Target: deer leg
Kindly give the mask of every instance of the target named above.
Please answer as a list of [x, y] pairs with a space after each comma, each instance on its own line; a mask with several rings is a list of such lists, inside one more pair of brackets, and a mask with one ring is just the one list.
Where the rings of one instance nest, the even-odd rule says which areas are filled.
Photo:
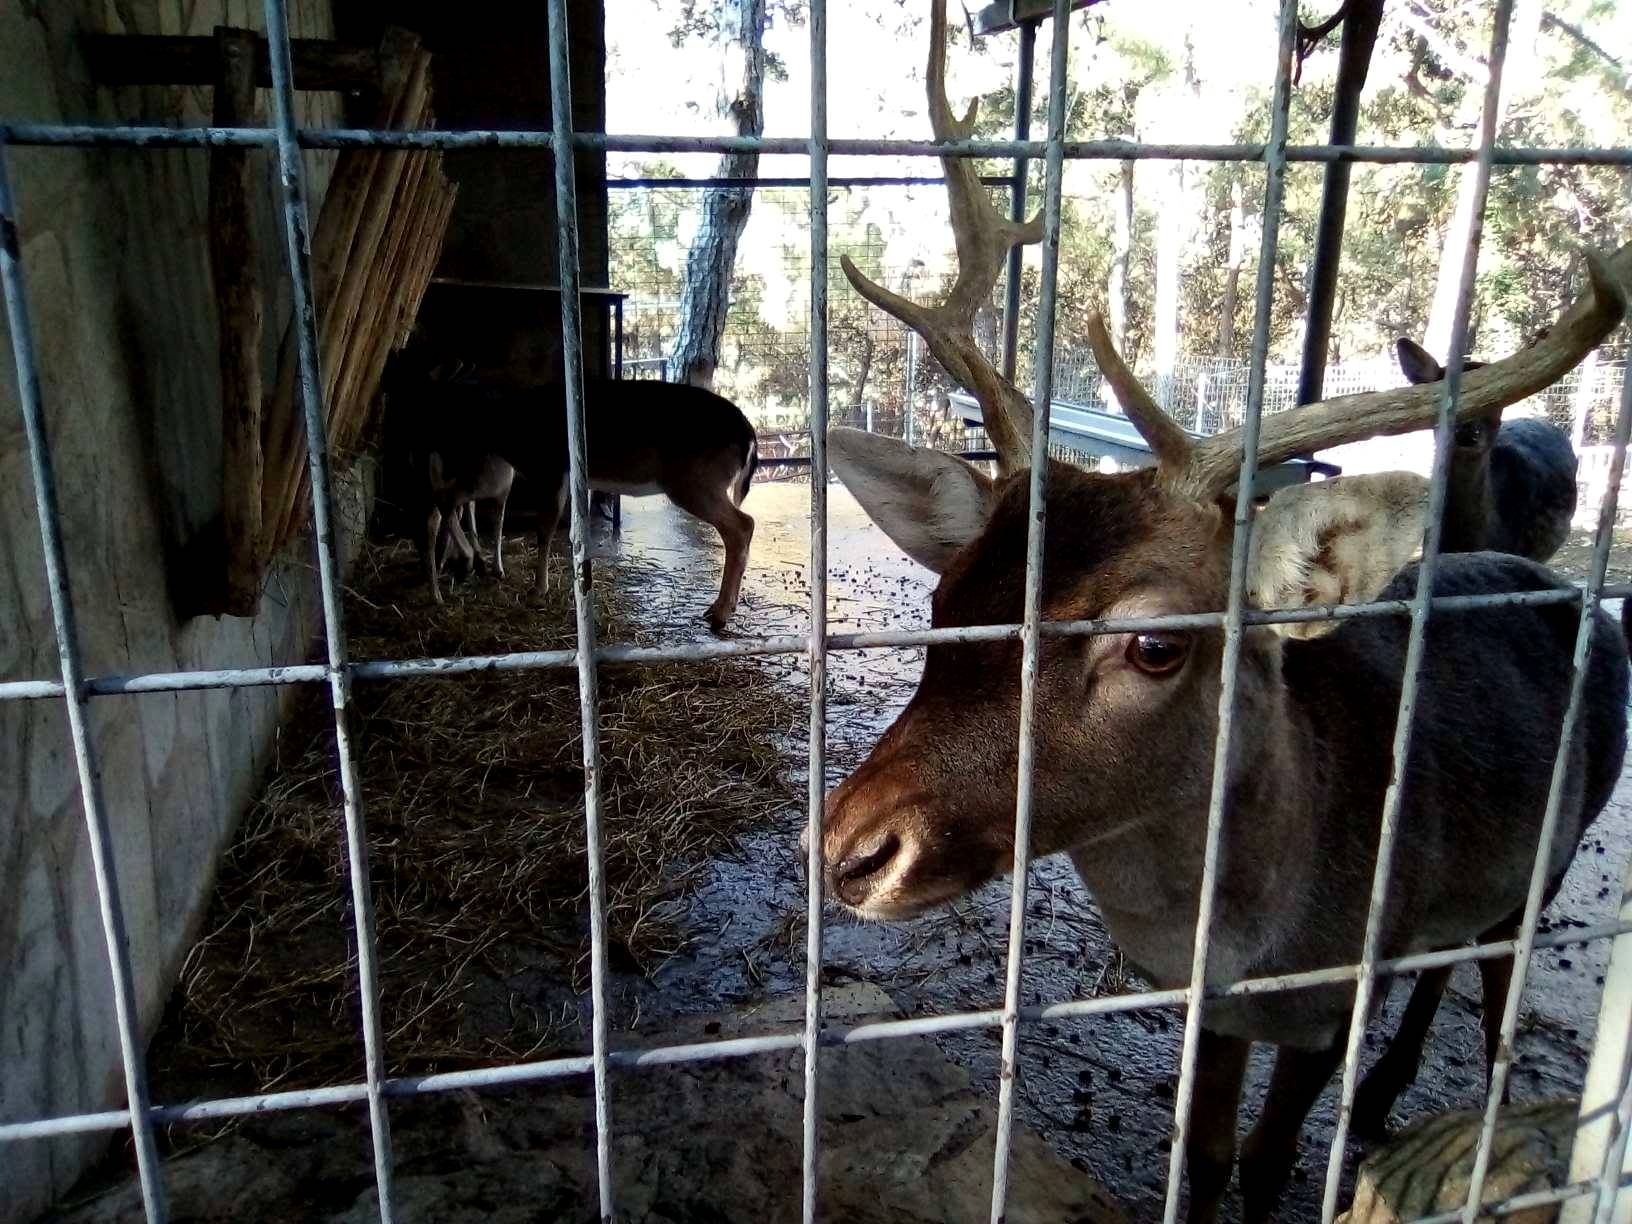
[[497, 497], [494, 532], [494, 553], [496, 574], [501, 580], [505, 575], [503, 560], [504, 520], [510, 488], [506, 485]]
[[1344, 1023], [1328, 1048], [1310, 1051], [1286, 1047], [1279, 1049], [1261, 1118], [1242, 1146], [1241, 1171], [1244, 1224], [1258, 1224], [1270, 1220], [1294, 1165], [1300, 1134], [1306, 1117], [1342, 1059], [1347, 1029]]
[[426, 571], [433, 595], [434, 602], [440, 605], [444, 602], [439, 582], [441, 533], [443, 517], [439, 507], [433, 503], [427, 512], [426, 527], [422, 551]]
[[487, 560], [481, 549], [474, 497], [465, 502], [463, 511], [468, 527], [467, 542], [471, 545], [472, 572], [477, 575], [485, 575], [488, 571]]
[[[1507, 957], [1478, 961], [1482, 991], [1482, 1023], [1485, 1050], [1486, 1094], [1493, 1079], [1493, 1071], [1501, 1040], [1501, 1023], [1514, 968], [1513, 957]], [[1501, 1105], [1510, 1104], [1511, 1076], [1504, 1084]], [[1499, 938], [1511, 938], [1510, 934]]]
[[[1487, 1095], [1501, 1040], [1501, 1024], [1514, 968], [1514, 959], [1510, 956], [1477, 961], [1481, 982], [1483, 1028]], [[1523, 911], [1521, 910], [1481, 935], [1479, 942], [1488, 943], [1516, 939]], [[1509, 1104], [1511, 1077], [1504, 1085], [1501, 1105]]]
[[1423, 971], [1418, 977], [1398, 1029], [1383, 1054], [1367, 1073], [1356, 1091], [1351, 1124], [1356, 1135], [1367, 1139], [1381, 1139], [1386, 1135], [1388, 1118], [1397, 1100], [1414, 1081], [1419, 1070], [1428, 1032], [1452, 973], [1452, 965]]
[[538, 565], [534, 588], [534, 602], [542, 601], [549, 588], [549, 572], [548, 567], [550, 548], [566, 504], [567, 490], [567, 474], [562, 472], [552, 501], [546, 501], [539, 514], [537, 533], [538, 551]]
[[755, 524], [753, 519], [735, 506], [725, 488], [707, 484], [701, 487], [676, 486], [664, 489], [668, 496], [677, 506], [715, 527], [721, 537], [726, 554], [719, 595], [705, 613], [705, 620], [716, 633], [722, 630], [736, 608]]
[[1199, 1036], [1194, 1091], [1191, 1113], [1191, 1134], [1186, 1155], [1186, 1167], [1189, 1183], [1188, 1224], [1214, 1224], [1231, 1176], [1235, 1154], [1237, 1117], [1243, 1079], [1252, 1044], [1246, 1040], [1214, 1034], [1203, 1027]]
[[457, 503], [450, 509], [444, 509], [440, 551], [445, 562], [453, 550], [457, 550], [458, 562], [454, 570], [457, 577], [462, 580], [470, 577], [474, 569], [473, 560], [474, 551], [461, 525], [467, 503]]

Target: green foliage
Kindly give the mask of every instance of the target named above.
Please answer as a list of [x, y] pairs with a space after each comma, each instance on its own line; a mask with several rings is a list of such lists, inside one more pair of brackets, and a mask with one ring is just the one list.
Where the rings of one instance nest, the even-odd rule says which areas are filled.
[[[1275, 7], [1264, 0], [1241, 0], [1241, 20], [1267, 36], [1240, 39], [1256, 58], [1238, 65], [1209, 45], [1201, 18], [1179, 5], [1168, 19], [1134, 20], [1107, 6], [1074, 15], [1072, 66], [1065, 109], [1068, 140], [1201, 139], [1256, 144], [1269, 134], [1270, 84], [1264, 47]], [[1264, 184], [1262, 163], [1247, 161], [1187, 164], [1183, 197], [1169, 196], [1176, 178], [1168, 162], [1134, 162], [1135, 202], [1126, 290], [1127, 355], [1137, 364], [1153, 351], [1158, 225], [1175, 197], [1194, 214], [1181, 229], [1179, 353], [1245, 357], [1252, 330]], [[1530, 340], [1582, 286], [1581, 244], [1613, 249], [1627, 239], [1632, 219], [1632, 175], [1614, 166], [1498, 167], [1489, 193], [1473, 316], [1475, 348], [1497, 354]], [[1458, 165], [1356, 164], [1352, 168], [1333, 330], [1333, 360], [1382, 354], [1395, 336], [1421, 334], [1427, 325], [1464, 169]], [[1489, 33], [1488, 6], [1427, 0], [1386, 10], [1362, 102], [1359, 143], [1468, 147], [1477, 130]], [[901, 410], [909, 360], [904, 329], [855, 294], [837, 267], [841, 253], [893, 291], [915, 254], [931, 264], [910, 283], [912, 297], [930, 299], [952, 273], [925, 252], [924, 235], [888, 188], [834, 191], [831, 213], [830, 313], [832, 401], [836, 416], [867, 399], [881, 415]], [[1623, 145], [1632, 126], [1631, 58], [1619, 44], [1614, 0], [1548, 0], [1527, 70], [1510, 80], [1502, 144], [1551, 147]], [[754, 224], [774, 227], [782, 270], [736, 278], [723, 363], [767, 404], [796, 415], [807, 396], [809, 367], [803, 344], [766, 320], [802, 318], [808, 298], [808, 213], [800, 192], [761, 193]], [[1057, 333], [1062, 349], [1078, 348], [1089, 313], [1105, 309], [1122, 167], [1108, 160], [1068, 162], [1060, 247]], [[654, 299], [674, 297], [683, 267], [684, 193], [612, 193], [613, 275]], [[1270, 328], [1272, 360], [1296, 361], [1302, 342], [1307, 281], [1326, 174], [1323, 162], [1289, 166], [1273, 277], [1276, 293]], [[901, 45], [900, 78], [879, 87], [922, 132], [924, 8], [918, 0], [865, 0], [877, 37]], [[1294, 144], [1319, 144], [1329, 136], [1337, 39], [1311, 54], [1292, 99], [1289, 138]], [[718, 37], [724, 0], [660, 0], [677, 40]], [[1007, 37], [971, 40], [955, 9], [950, 31], [953, 63], [985, 56], [997, 80], [1014, 45]], [[1013, 77], [980, 98], [976, 137], [1003, 138], [1013, 130]], [[1040, 294], [1038, 253], [1031, 249], [1021, 283], [1020, 353], [1034, 344]], [[1048, 106], [1048, 39], [1039, 38], [1032, 132], [1042, 133]], [[1028, 164], [1028, 192], [1034, 209], [1044, 198], [1044, 165]], [[1172, 116], [1199, 113], [1208, 125], [1205, 138], [1175, 127]], [[800, 0], [771, 0], [772, 21], [801, 18]], [[925, 360], [914, 374], [921, 394], [939, 375]], [[986, 162], [980, 172], [997, 178], [1013, 172], [1008, 162]], [[1246, 214], [1232, 230], [1231, 201], [1238, 195]], [[668, 176], [673, 168], [653, 160], [643, 172]], [[1244, 258], [1231, 276], [1232, 235]], [[994, 197], [1006, 213], [1008, 188], [993, 185]], [[1234, 280], [1232, 325], [1221, 325]]]

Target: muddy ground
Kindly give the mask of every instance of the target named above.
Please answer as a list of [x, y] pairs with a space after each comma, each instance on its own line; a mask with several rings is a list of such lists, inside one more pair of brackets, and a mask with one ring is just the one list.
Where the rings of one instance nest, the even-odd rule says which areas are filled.
[[[1028, 1029], [1023, 1052], [1020, 1113], [1064, 1155], [1099, 1178], [1139, 1220], [1160, 1217], [1182, 1024], [1175, 1012], [1157, 1011]], [[777, 814], [774, 829], [746, 844], [742, 856], [712, 866], [707, 884], [686, 903], [697, 943], [648, 982], [620, 983], [620, 1002], [645, 1014], [707, 1010], [732, 997], [746, 1001], [800, 988], [803, 971], [803, 889], [796, 845], [801, 812]], [[1003, 880], [935, 915], [897, 926], [861, 926], [838, 919], [828, 928], [826, 964], [829, 980], [859, 979], [881, 986], [911, 1015], [1001, 1006], [1009, 885]], [[1599, 944], [1537, 953], [1521, 1029], [1514, 1097], [1524, 1099], [1578, 1093], [1590, 1048], [1607, 947]], [[1056, 858], [1035, 865], [1024, 993], [1029, 1003], [1112, 993], [1134, 987], [1068, 862]], [[927, 626], [932, 575], [904, 558], [836, 483], [829, 490], [830, 629], [837, 631]], [[758, 485], [746, 505], [758, 523], [742, 611], [732, 628], [744, 633], [796, 632], [805, 616], [809, 488], [801, 483]], [[845, 776], [909, 697], [922, 661], [921, 650], [841, 652], [830, 659], [830, 786]], [[657, 499], [625, 500], [623, 538], [602, 545], [667, 562], [676, 578], [652, 612], [702, 640], [688, 622], [705, 604], [717, 571], [701, 560], [718, 552], [701, 527], [675, 516]], [[1483, 1089], [1477, 974], [1463, 965], [1437, 1021], [1421, 1076], [1399, 1105], [1397, 1119], [1476, 1103]], [[1632, 836], [1632, 783], [1624, 778], [1611, 805], [1597, 821], [1544, 925], [1555, 927], [1607, 920]], [[1336, 1088], [1323, 1095], [1304, 1134], [1303, 1156], [1282, 1215], [1286, 1220], [1317, 1219]], [[942, 1048], [996, 1092], [995, 1041], [984, 1034], [939, 1038]], [[1591, 540], [1581, 534], [1560, 557], [1562, 571], [1583, 578]], [[1611, 559], [1611, 580], [1632, 578], [1632, 536], [1623, 535]], [[1409, 989], [1400, 983], [1375, 1031], [1393, 1031]], [[1256, 1102], [1267, 1082], [1267, 1058], [1259, 1057], [1248, 1094]], [[1350, 1143], [1350, 1174], [1364, 1148]], [[788, 682], [805, 678], [796, 665]]]
[[[790, 801], [766, 812], [762, 829], [745, 837], [735, 852], [695, 866], [699, 875], [664, 914], [685, 939], [681, 950], [639, 971], [619, 966], [609, 985], [613, 1041], [648, 1040], [722, 1010], [783, 1007], [804, 988], [805, 892], [796, 849], [803, 809]], [[1107, 1186], [1135, 1221], [1160, 1218], [1183, 1019], [1171, 1010], [1025, 1028], [1019, 1098], [1020, 1117], [1066, 1159]], [[1009, 900], [1008, 881], [999, 881], [934, 915], [896, 926], [860, 925], [834, 916], [829, 922], [824, 963], [827, 982], [881, 989], [903, 1017], [1000, 1007]], [[718, 583], [720, 548], [712, 532], [656, 499], [624, 500], [621, 538], [597, 526], [596, 552], [609, 572], [635, 561], [644, 582], [641, 640], [709, 640], [699, 617]], [[1575, 1094], [1583, 1078], [1608, 947], [1599, 945], [1538, 952], [1520, 1032], [1516, 1099]], [[1036, 863], [1030, 903], [1024, 998], [1032, 1003], [1116, 993], [1139, 987], [1109, 942], [1081, 885], [1064, 859]], [[927, 625], [931, 575], [904, 559], [837, 483], [830, 488], [830, 628], [835, 632]], [[808, 484], [762, 482], [744, 505], [758, 523], [741, 609], [731, 629], [745, 635], [798, 633], [808, 609]], [[830, 660], [829, 786], [856, 765], [913, 691], [922, 651], [837, 652]], [[1422, 1074], [1399, 1106], [1398, 1119], [1476, 1103], [1483, 1085], [1476, 974], [1464, 965], [1438, 1018]], [[1605, 920], [1632, 838], [1632, 786], [1624, 779], [1613, 803], [1597, 822], [1545, 924], [1555, 928]], [[504, 983], [515, 1006], [561, 1018], [561, 1042], [537, 1056], [586, 1049], [587, 1004], [560, 964], [546, 960]], [[1312, 1115], [1282, 1219], [1317, 1219], [1336, 1089], [1330, 1087]], [[967, 1070], [977, 1090], [996, 1096], [996, 1034], [980, 1032], [921, 1039]], [[803, 693], [807, 682], [802, 658], [782, 656], [763, 660], [766, 682]], [[796, 796], [804, 786], [806, 744], [796, 731], [782, 737], [788, 783]], [[1625, 539], [1612, 558], [1611, 580], [1632, 578], [1632, 539]], [[1399, 984], [1375, 1032], [1391, 1031], [1403, 1006], [1407, 986]], [[1565, 571], [1583, 568], [1591, 551], [1576, 539], [1561, 558]], [[1265, 1087], [1268, 1060], [1259, 1057], [1247, 1096], [1254, 1104]], [[418, 1103], [392, 1108], [405, 1121], [428, 1108]], [[197, 1129], [175, 1137], [179, 1147], [209, 1139]], [[358, 1159], [366, 1158], [364, 1128], [354, 1127]], [[307, 1142], [335, 1143], [333, 1131], [324, 1129]], [[1364, 1149], [1351, 1143], [1348, 1175]], [[526, 582], [519, 566], [507, 581]], [[545, 1084], [527, 1093], [561, 1092]]]

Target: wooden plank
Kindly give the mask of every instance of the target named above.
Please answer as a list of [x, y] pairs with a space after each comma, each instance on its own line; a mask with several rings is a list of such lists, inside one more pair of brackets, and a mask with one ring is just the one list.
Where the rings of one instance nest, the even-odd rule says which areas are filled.
[[[82, 36], [81, 47], [91, 79], [102, 85], [216, 85], [220, 74], [219, 47], [215, 37], [118, 34], [89, 34]], [[378, 49], [325, 40], [293, 38], [291, 52], [296, 90], [343, 91], [374, 88], [379, 84], [380, 64]], [[253, 84], [263, 88], [271, 87], [268, 49], [264, 36], [253, 34]]]
[[[219, 362], [223, 419], [222, 510], [225, 543], [224, 612], [234, 616], [254, 616], [258, 610], [265, 569], [260, 551], [263, 460], [261, 433], [262, 380], [260, 354], [263, 296], [259, 282], [254, 231], [255, 149], [221, 147], [209, 152], [209, 252], [218, 308]], [[253, 122], [255, 106], [254, 62], [256, 35], [251, 31], [221, 27], [216, 32], [218, 78], [215, 82], [213, 122], [220, 126], [242, 126]]]
[[[382, 203], [390, 200], [415, 155], [397, 151], [359, 149], [342, 151], [313, 233], [311, 263], [319, 329], [319, 347], [327, 425], [332, 429], [339, 409], [335, 393], [348, 329], [355, 321], [358, 287], [367, 280], [381, 232], [369, 217], [384, 221]], [[298, 425], [300, 413], [292, 407], [279, 438], [278, 454], [292, 456], [274, 468], [263, 498], [264, 527], [273, 553], [299, 531], [307, 519], [309, 479], [304, 432]], [[393, 129], [416, 126], [430, 119], [429, 57], [413, 34], [391, 27], [382, 45], [382, 62], [386, 67], [380, 126]], [[275, 402], [296, 405], [293, 333], [286, 338]]]
[[[326, 392], [333, 389], [332, 348], [337, 334], [330, 307], [342, 277], [376, 173], [386, 159], [381, 150], [355, 149], [343, 151], [338, 157], [312, 238], [311, 265], [319, 329], [319, 355]], [[263, 491], [263, 556], [270, 558], [288, 541], [294, 503], [307, 485], [307, 452], [297, 387], [297, 354], [292, 319], [280, 345], [278, 378], [264, 426], [267, 477]], [[386, 32], [380, 57], [384, 76], [376, 126], [398, 127], [406, 113], [422, 117], [426, 108], [425, 98], [409, 99], [428, 87], [417, 37], [393, 27]], [[332, 400], [325, 396], [326, 410], [332, 417]]]

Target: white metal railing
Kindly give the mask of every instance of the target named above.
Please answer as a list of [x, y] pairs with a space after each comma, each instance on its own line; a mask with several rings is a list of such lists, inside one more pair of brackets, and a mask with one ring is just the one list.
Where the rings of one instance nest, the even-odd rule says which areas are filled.
[[[59, 654], [60, 676], [0, 683], [0, 700], [62, 700], [69, 721], [114, 987], [128, 1105], [120, 1110], [0, 1123], [0, 1143], [101, 1130], [132, 1129], [147, 1219], [166, 1219], [163, 1176], [153, 1135], [157, 1124], [356, 1102], [369, 1105], [380, 1219], [394, 1219], [388, 1104], [391, 1098], [585, 1075], [593, 1077], [601, 1218], [615, 1217], [610, 1070], [801, 1049], [805, 1065], [803, 1219], [816, 1220], [820, 1205], [819, 1047], [984, 1028], [1001, 1031], [1003, 1052], [991, 1219], [1004, 1217], [1020, 1026], [1030, 1022], [1183, 1005], [1187, 1015], [1164, 1216], [1175, 1219], [1195, 1085], [1198, 1009], [1205, 999], [1354, 980], [1364, 1001], [1380, 975], [1511, 954], [1517, 963], [1503, 1018], [1503, 1045], [1465, 1207], [1443, 1218], [1471, 1222], [1477, 1211], [1528, 962], [1534, 948], [1632, 934], [1632, 920], [1538, 937], [1536, 923], [1548, 835], [1557, 815], [1567, 752], [1558, 752], [1525, 918], [1516, 940], [1390, 960], [1378, 960], [1377, 919], [1400, 798], [1389, 792], [1363, 956], [1358, 964], [1211, 986], [1205, 975], [1235, 688], [1243, 629], [1262, 623], [1409, 615], [1411, 636], [1394, 746], [1396, 777], [1407, 750], [1428, 614], [1509, 604], [1580, 603], [1570, 702], [1559, 743], [1569, 745], [1582, 692], [1585, 654], [1600, 596], [1632, 592], [1603, 584], [1632, 411], [1632, 382], [1624, 381], [1586, 590], [1430, 599], [1440, 534], [1431, 514], [1417, 596], [1413, 600], [1275, 612], [1248, 610], [1243, 595], [1252, 499], [1239, 498], [1227, 608], [1216, 612], [1114, 621], [1044, 622], [1039, 615], [1047, 465], [1033, 471], [1023, 624], [840, 635], [826, 633], [826, 479], [811, 480], [811, 600], [807, 632], [789, 636], [649, 648], [597, 644], [586, 555], [587, 489], [585, 485], [574, 148], [714, 152], [749, 148], [810, 158], [812, 267], [826, 267], [828, 157], [839, 153], [1043, 158], [1047, 167], [1035, 454], [1048, 436], [1062, 165], [1069, 157], [1256, 161], [1265, 167], [1264, 228], [1243, 414], [1242, 487], [1252, 485], [1257, 429], [1270, 392], [1266, 362], [1275, 247], [1286, 166], [1297, 161], [1475, 162], [1481, 188], [1469, 231], [1451, 351], [1465, 340], [1486, 185], [1492, 164], [1632, 164], [1632, 149], [1495, 149], [1493, 119], [1512, 0], [1497, 0], [1484, 123], [1476, 150], [1287, 145], [1286, 135], [1296, 3], [1282, 0], [1271, 134], [1265, 144], [1187, 145], [1064, 141], [1062, 110], [1069, 38], [1068, 0], [1054, 0], [1049, 124], [1044, 141], [897, 141], [832, 139], [827, 134], [826, 0], [811, 0], [811, 130], [807, 138], [613, 136], [571, 131], [566, 0], [549, 0], [553, 126], [549, 132], [302, 130], [295, 126], [285, 0], [265, 0], [275, 121], [269, 129], [0, 123], [0, 260]], [[267, 146], [277, 153], [287, 259], [294, 294], [326, 647], [321, 664], [86, 678], [81, 664], [12, 194], [6, 168], [8, 145], [70, 147]], [[332, 497], [312, 301], [302, 148], [548, 148], [555, 160], [571, 466], [577, 648], [479, 657], [354, 661], [347, 652], [332, 525]], [[148, 1097], [124, 918], [85, 707], [92, 698], [144, 692], [324, 683], [333, 697], [359, 962], [359, 1011], [365, 1061], [364, 1083], [156, 1106]], [[577, 671], [583, 730], [592, 945], [591, 1054], [395, 1080], [384, 1076], [369, 865], [348, 711], [352, 682], [550, 667]], [[606, 1024], [606, 945], [599, 815], [597, 672], [601, 664], [635, 660], [685, 662], [729, 654], [806, 653], [810, 666], [809, 895], [805, 1025], [801, 1031], [636, 1051], [612, 1048]], [[825, 754], [825, 666], [828, 651], [1006, 639], [1022, 641], [1022, 706], [1014, 874], [1003, 1008], [842, 1027], [823, 1025], [821, 1004], [822, 912], [819, 869]], [[1188, 987], [1021, 1007], [1036, 668], [1042, 638], [1222, 625], [1226, 644], [1200, 914]], [[1524, 1202], [1565, 1202], [1572, 1211], [1595, 1195], [1598, 1219], [1605, 1219], [1620, 1187], [1629, 1109], [1628, 1056], [1623, 1044], [1616, 1068], [1598, 1078], [1614, 1088], [1614, 1124], [1596, 1129], [1591, 1151], [1577, 1144], [1578, 1181]], [[811, 296], [811, 460], [825, 475], [827, 278], [813, 277]], [[1340, 1116], [1330, 1152], [1323, 1217], [1332, 1218], [1365, 1007], [1348, 1035]], [[1449, 431], [1461, 376], [1453, 367], [1441, 407], [1430, 505], [1443, 503]], [[1632, 974], [1632, 957], [1616, 956], [1623, 974]]]

